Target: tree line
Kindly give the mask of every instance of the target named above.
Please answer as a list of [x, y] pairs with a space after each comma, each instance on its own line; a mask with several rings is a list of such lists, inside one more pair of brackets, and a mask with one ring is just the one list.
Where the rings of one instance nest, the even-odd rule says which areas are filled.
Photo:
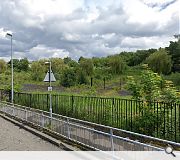
[[[120, 52], [122, 53], [104, 57], [94, 57], [90, 58], [80, 57], [78, 61], [73, 60], [69, 56], [63, 59], [59, 58], [51, 58], [52, 65], [52, 69], [54, 73], [57, 80], [59, 80], [61, 85], [67, 87], [73, 86], [77, 84], [86, 84], [90, 83], [90, 79], [93, 78], [101, 80], [105, 78], [110, 79], [115, 75], [120, 75], [124, 73], [129, 67], [133, 67], [145, 63], [156, 73], [161, 74], [167, 75], [173, 72], [180, 72], [180, 41], [175, 42], [170, 42], [169, 46], [165, 48], [154, 49], [142, 50], [138, 50], [135, 52]], [[44, 76], [48, 69], [48, 66], [44, 64], [48, 59], [42, 59], [37, 61], [29, 62], [27, 58], [22, 59], [14, 59], [13, 62], [15, 72], [27, 72], [31, 74], [31, 78], [35, 81], [43, 81]], [[0, 74], [8, 72], [11, 66], [11, 61], [6, 63], [4, 60], [0, 59]]]

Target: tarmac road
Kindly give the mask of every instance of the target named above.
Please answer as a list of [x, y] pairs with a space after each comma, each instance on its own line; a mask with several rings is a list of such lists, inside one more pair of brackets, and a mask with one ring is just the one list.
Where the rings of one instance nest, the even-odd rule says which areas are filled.
[[62, 149], [40, 138], [12, 123], [0, 117], [0, 151], [61, 151]]

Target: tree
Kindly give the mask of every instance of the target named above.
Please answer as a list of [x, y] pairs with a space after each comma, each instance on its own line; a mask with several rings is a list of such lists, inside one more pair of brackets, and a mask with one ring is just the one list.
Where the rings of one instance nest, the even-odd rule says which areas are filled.
[[88, 82], [88, 78], [85, 72], [80, 68], [79, 68], [77, 72], [77, 83], [80, 84], [87, 84]]
[[52, 58], [50, 59], [52, 63], [52, 69], [55, 73], [59, 73], [59, 74], [63, 73], [63, 72], [68, 66], [68, 64], [67, 66], [61, 58]]
[[158, 73], [161, 74], [161, 73], [165, 74], [169, 74], [171, 71], [172, 64], [171, 57], [171, 55], [170, 57], [165, 49], [159, 49], [159, 50], [150, 55], [146, 60], [146, 61], [149, 66], [153, 71]]
[[21, 59], [20, 58], [19, 63], [17, 67], [19, 71], [28, 71], [29, 69], [29, 62], [27, 58], [23, 58], [25, 59]]
[[[29, 67], [29, 62], [27, 58], [22, 59], [18, 60], [20, 59], [13, 59], [13, 64], [14, 70], [18, 72], [23, 71], [28, 71]], [[11, 67], [11, 59], [8, 63], [9, 67]]]
[[69, 68], [65, 70], [62, 76], [61, 81], [62, 86], [67, 87], [74, 86], [76, 83], [76, 74], [74, 70], [70, 68]]
[[137, 50], [136, 52], [132, 52], [128, 53], [130, 55], [129, 58], [126, 59], [128, 65], [131, 66], [135, 66], [140, 64], [144, 61], [145, 61], [147, 57], [148, 57], [153, 53], [157, 51], [156, 49], [150, 49], [148, 50]]
[[89, 76], [92, 76], [93, 74], [93, 72], [94, 68], [93, 63], [91, 59], [80, 58], [82, 59], [79, 61], [81, 69]]
[[85, 59], [83, 56], [81, 56], [78, 61], [79, 64], [80, 62], [81, 61]]
[[44, 63], [41, 63], [40, 61], [36, 61], [32, 63], [31, 66], [31, 71], [32, 79], [36, 81], [42, 81], [45, 76], [45, 72], [46, 68]]
[[126, 67], [126, 63], [124, 62], [120, 56], [113, 56], [109, 58], [109, 63], [110, 69], [113, 74], [122, 74]]
[[65, 57], [63, 60], [65, 65], [66, 64], [67, 64], [71, 61], [73, 60], [69, 57]]
[[178, 42], [172, 42], [171, 40], [169, 47], [166, 47], [167, 52], [168, 50], [169, 55], [171, 55], [172, 59], [172, 63], [173, 63], [172, 67], [172, 71], [175, 72], [180, 72], [180, 40], [176, 41]]
[[0, 59], [0, 74], [5, 72], [7, 68], [6, 62], [2, 59]]
[[[14, 70], [19, 72], [19, 67], [18, 69], [19, 64], [19, 60], [17, 59], [13, 59], [13, 66]], [[8, 63], [8, 67], [11, 68], [11, 59]]]
[[69, 68], [70, 67], [77, 68], [79, 67], [79, 65], [76, 61], [72, 60], [68, 63]]

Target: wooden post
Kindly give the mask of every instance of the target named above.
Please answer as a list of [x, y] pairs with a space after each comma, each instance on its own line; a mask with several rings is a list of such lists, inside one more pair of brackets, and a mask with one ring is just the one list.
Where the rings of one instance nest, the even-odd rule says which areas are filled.
[[104, 90], [105, 88], [105, 76], [103, 80], [104, 82]]

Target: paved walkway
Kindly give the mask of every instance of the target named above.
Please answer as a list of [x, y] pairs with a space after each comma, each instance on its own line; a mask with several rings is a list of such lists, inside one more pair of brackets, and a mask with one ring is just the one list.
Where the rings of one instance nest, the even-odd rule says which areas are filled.
[[45, 141], [38, 137], [25, 130], [20, 128], [12, 123], [0, 117], [0, 151], [58, 151], [62, 150], [62, 149], [46, 141]]

